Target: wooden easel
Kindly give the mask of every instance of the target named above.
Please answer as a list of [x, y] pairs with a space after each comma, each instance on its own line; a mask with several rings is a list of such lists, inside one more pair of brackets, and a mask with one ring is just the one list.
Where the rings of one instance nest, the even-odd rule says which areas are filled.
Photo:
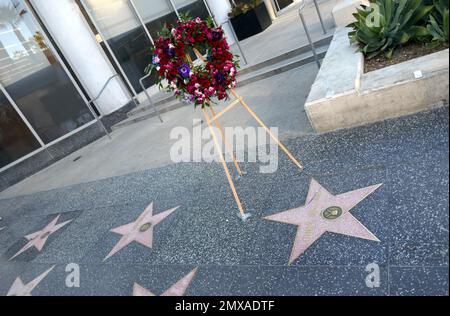
[[[236, 105], [241, 104], [244, 108], [258, 123], [278, 145], [292, 161], [296, 165], [303, 171], [305, 169], [302, 165], [287, 148], [248, 105], [240, 95], [233, 89], [230, 89], [231, 93], [236, 99], [227, 106], [220, 112], [216, 114], [212, 104], [207, 108], [202, 109], [205, 119], [209, 127], [216, 149], [219, 154], [220, 161], [223, 167], [233, 195], [239, 209], [241, 216], [244, 221], [250, 216], [246, 214], [239, 196], [229, 169], [226, 162], [224, 154], [222, 151], [222, 147], [214, 130], [213, 123], [220, 132], [226, 148], [232, 158], [237, 171], [240, 176], [242, 176], [242, 171], [234, 153], [233, 148], [226, 138], [225, 132], [218, 119], [235, 107]], [[193, 51], [198, 58], [203, 62], [207, 61], [198, 50], [194, 48]], [[188, 54], [188, 59], [191, 64], [194, 63]], [[208, 112], [208, 108], [211, 115]]]

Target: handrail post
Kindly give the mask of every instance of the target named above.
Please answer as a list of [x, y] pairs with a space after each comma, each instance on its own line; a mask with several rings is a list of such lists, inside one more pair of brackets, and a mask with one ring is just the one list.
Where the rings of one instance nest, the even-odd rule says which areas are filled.
[[108, 78], [108, 79], [96, 97], [87, 103], [88, 106], [95, 119], [101, 126], [105, 133], [108, 137], [111, 141], [112, 139], [112, 138], [109, 132], [106, 127], [97, 114], [92, 106], [101, 96], [104, 92], [109, 84], [114, 78], [119, 77], [119, 75], [118, 74], [114, 74], [114, 75]]
[[90, 101], [88, 104], [89, 107], [97, 122], [98, 123], [99, 123], [107, 136], [111, 141], [112, 139], [112, 138], [109, 132], [102, 121], [101, 120], [95, 111], [92, 107], [91, 105], [93, 101]]
[[159, 111], [154, 103], [151, 98], [143, 82], [143, 81], [151, 76], [150, 72], [149, 74], [148, 74], [140, 79], [139, 82], [150, 104], [153, 107], [154, 111], [158, 116], [161, 123], [165, 123], [164, 122]]
[[305, 7], [305, 1], [303, 1], [300, 6], [299, 11], [300, 18], [303, 26], [305, 30], [306, 35], [312, 50], [314, 57], [319, 69], [321, 68], [321, 64], [316, 50], [315, 46], [310, 34], [305, 20], [302, 12]]
[[316, 8], [317, 13], [319, 17], [319, 18], [323, 31], [324, 34], [327, 34], [326, 28], [324, 24], [324, 23], [320, 9], [319, 4], [318, 6], [317, 0], [313, 0]]

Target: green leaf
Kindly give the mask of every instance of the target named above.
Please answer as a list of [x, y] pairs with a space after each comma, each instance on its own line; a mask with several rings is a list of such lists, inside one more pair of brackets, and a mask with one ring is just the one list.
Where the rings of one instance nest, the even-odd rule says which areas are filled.
[[402, 45], [406, 44], [410, 39], [411, 38], [409, 34], [405, 32], [406, 33], [402, 33], [400, 39], [399, 38], [399, 43]]
[[394, 50], [395, 49], [391, 49], [387, 51], [386, 55], [385, 55], [388, 60], [391, 60], [393, 56]]
[[427, 28], [422, 26], [413, 26], [409, 31], [409, 35], [410, 33], [411, 37], [416, 39], [421, 37], [425, 37], [425, 36], [429, 35], [429, 32]]
[[[361, 50], [369, 59], [382, 53], [388, 58], [392, 58], [396, 48], [401, 45], [406, 45], [413, 40], [428, 42], [435, 41], [448, 41], [448, 36], [449, 32], [448, 27], [449, 22], [448, 9], [448, 0], [433, 0], [435, 5], [428, 5], [431, 0], [370, 0], [371, 7], [362, 6], [356, 10], [354, 16], [356, 21], [348, 26], [353, 29], [349, 34], [350, 43], [357, 43]], [[373, 9], [379, 6], [379, 17], [380, 25], [374, 26], [367, 23], [367, 18], [374, 14]], [[434, 15], [434, 19], [430, 18]]]

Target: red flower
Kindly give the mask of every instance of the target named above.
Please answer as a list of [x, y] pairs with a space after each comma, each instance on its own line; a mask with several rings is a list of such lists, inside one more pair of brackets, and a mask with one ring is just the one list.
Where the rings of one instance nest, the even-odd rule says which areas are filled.
[[[234, 59], [234, 55], [228, 50], [230, 49], [223, 32], [222, 28], [209, 28], [206, 22], [198, 18], [196, 19], [183, 22], [178, 22], [174, 28], [170, 27], [167, 33], [171, 35], [167, 37], [160, 37], [156, 40], [154, 55], [159, 57], [159, 67], [158, 74], [161, 80], [166, 79], [173, 84], [168, 88], [173, 91], [176, 96], [183, 97], [197, 105], [207, 106], [213, 97], [222, 100], [228, 98], [227, 91], [236, 79], [236, 68], [238, 68], [238, 64]], [[192, 72], [184, 73], [182, 77], [179, 72], [180, 67], [188, 61], [186, 54], [195, 48], [200, 51], [208, 51], [208, 60], [203, 66], [190, 67]]]

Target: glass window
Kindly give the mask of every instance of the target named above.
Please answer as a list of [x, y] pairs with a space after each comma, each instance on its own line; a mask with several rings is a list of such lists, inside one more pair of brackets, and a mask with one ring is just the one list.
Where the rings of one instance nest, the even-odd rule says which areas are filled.
[[281, 10], [285, 8], [294, 2], [292, 1], [294, 0], [277, 0], [280, 11]]
[[134, 3], [145, 24], [151, 35], [154, 39], [158, 39], [158, 34], [161, 30], [165, 24], [170, 24], [174, 25], [178, 21], [178, 17], [176, 13], [173, 9], [169, 0], [153, 0], [150, 2], [147, 0], [133, 0]]
[[0, 70], [0, 82], [33, 127], [39, 136], [45, 143], [49, 143], [59, 138], [93, 120], [93, 116], [63, 68], [50, 49], [30, 12], [21, 0], [0, 0], [0, 40], [2, 47]]
[[[0, 169], [22, 157], [40, 148], [40, 145], [36, 139], [15, 110], [11, 105], [3, 93], [0, 90]], [[4, 52], [0, 41], [0, 58], [2, 58]], [[0, 59], [0, 66], [2, 63]]]
[[139, 83], [140, 78], [145, 77], [145, 69], [151, 61], [151, 54], [152, 44], [138, 18], [133, 11], [131, 6], [128, 0], [83, 0], [86, 9], [102, 35], [104, 40], [108, 43], [116, 58], [121, 66], [134, 89], [138, 93], [143, 91]]
[[209, 15], [208, 9], [207, 9], [203, 0], [174, 0], [174, 3], [177, 9], [180, 14], [190, 14], [188, 15], [194, 18], [199, 17], [203, 19], [206, 19]]

